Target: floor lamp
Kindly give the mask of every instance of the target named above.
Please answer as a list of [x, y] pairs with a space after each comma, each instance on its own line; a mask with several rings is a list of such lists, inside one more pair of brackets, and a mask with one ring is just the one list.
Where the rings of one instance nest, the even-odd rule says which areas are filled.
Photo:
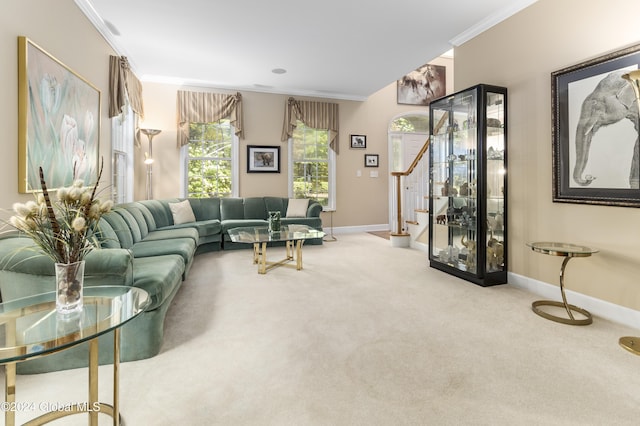
[[152, 167], [153, 165], [152, 143], [153, 137], [161, 132], [161, 130], [155, 129], [140, 129], [140, 131], [148, 137], [149, 151], [145, 153], [145, 158], [144, 162], [146, 166], [146, 199], [153, 199]]
[[[636, 103], [638, 110], [639, 115], [638, 119], [640, 120], [640, 70], [635, 70], [621, 76], [630, 83], [633, 88], [636, 98]], [[625, 336], [619, 339], [619, 344], [625, 349], [637, 355], [640, 355], [640, 337]]]

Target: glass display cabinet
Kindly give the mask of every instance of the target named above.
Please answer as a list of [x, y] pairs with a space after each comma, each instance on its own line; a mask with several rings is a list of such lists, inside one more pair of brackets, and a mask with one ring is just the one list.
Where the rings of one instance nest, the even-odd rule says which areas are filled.
[[429, 209], [429, 256], [430, 266], [483, 286], [507, 283], [507, 181], [506, 177], [507, 163], [506, 153], [507, 139], [507, 88], [481, 84], [434, 101], [430, 105], [430, 127], [429, 186], [430, 190]]

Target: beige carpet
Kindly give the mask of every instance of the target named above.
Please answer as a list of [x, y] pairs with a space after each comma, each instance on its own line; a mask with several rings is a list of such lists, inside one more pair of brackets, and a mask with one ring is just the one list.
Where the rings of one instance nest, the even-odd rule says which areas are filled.
[[[529, 306], [536, 296], [506, 285], [484, 289], [429, 268], [425, 253], [415, 250], [390, 247], [389, 241], [364, 233], [339, 236], [338, 242], [304, 248], [304, 271], [280, 268], [259, 277], [247, 251], [212, 253], [198, 257], [167, 318], [163, 351], [152, 359], [121, 364], [121, 409], [127, 425], [567, 425], [637, 425], [640, 411], [640, 359], [618, 347], [617, 337], [640, 332], [597, 318], [591, 326], [577, 327], [550, 322], [533, 314]], [[17, 377], [18, 402], [77, 402], [86, 397], [86, 370]], [[101, 400], [111, 401], [111, 367], [100, 367]], [[86, 425], [86, 418], [75, 416], [53, 424]], [[36, 412], [19, 413], [18, 420], [23, 423]], [[274, 258], [283, 253], [277, 248], [270, 253]], [[109, 424], [107, 416], [101, 416], [101, 424]]]

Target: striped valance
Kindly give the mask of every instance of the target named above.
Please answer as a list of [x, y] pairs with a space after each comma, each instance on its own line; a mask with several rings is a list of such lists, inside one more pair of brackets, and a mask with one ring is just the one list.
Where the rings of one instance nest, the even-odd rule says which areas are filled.
[[285, 114], [281, 139], [283, 142], [288, 140], [292, 135], [298, 120], [302, 121], [307, 126], [316, 129], [329, 129], [329, 134], [330, 146], [337, 154], [339, 151], [338, 139], [339, 123], [339, 105], [335, 103], [308, 101], [298, 101], [291, 97], [287, 101], [285, 108]]
[[235, 130], [235, 134], [240, 138], [244, 138], [243, 128], [242, 99], [240, 92], [233, 95], [203, 92], [178, 91], [177, 96], [177, 119], [178, 123], [177, 142], [179, 148], [189, 143], [189, 123], [211, 123], [228, 117]]

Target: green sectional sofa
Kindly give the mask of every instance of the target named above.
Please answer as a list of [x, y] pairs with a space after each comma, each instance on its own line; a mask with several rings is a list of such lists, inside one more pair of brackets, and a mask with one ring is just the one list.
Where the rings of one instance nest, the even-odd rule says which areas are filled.
[[[157, 355], [162, 347], [165, 316], [183, 281], [187, 276], [197, 254], [205, 252], [250, 247], [250, 245], [232, 243], [228, 235], [228, 229], [244, 226], [267, 226], [268, 211], [280, 211], [283, 224], [303, 224], [322, 230], [321, 216], [322, 206], [314, 200], [309, 200], [306, 216], [286, 217], [289, 199], [280, 197], [248, 197], [244, 198], [223, 198], [187, 199], [192, 221], [176, 223], [172, 209], [179, 205], [186, 207], [185, 199], [146, 200], [119, 205], [101, 218], [99, 225], [99, 237], [102, 249], [93, 251], [86, 257], [85, 274], [85, 286], [100, 285], [119, 285], [140, 287], [149, 292], [152, 304], [144, 313], [121, 329], [121, 361], [139, 360]], [[0, 294], [5, 301], [53, 290], [55, 273], [52, 261], [48, 257], [34, 253], [31, 239], [12, 233], [0, 239]], [[64, 352], [18, 364], [18, 372], [22, 374], [38, 373], [87, 366], [88, 345], [84, 344]], [[112, 362], [113, 333], [100, 336], [100, 364]], [[307, 241], [312, 244], [322, 244], [322, 239]]]

